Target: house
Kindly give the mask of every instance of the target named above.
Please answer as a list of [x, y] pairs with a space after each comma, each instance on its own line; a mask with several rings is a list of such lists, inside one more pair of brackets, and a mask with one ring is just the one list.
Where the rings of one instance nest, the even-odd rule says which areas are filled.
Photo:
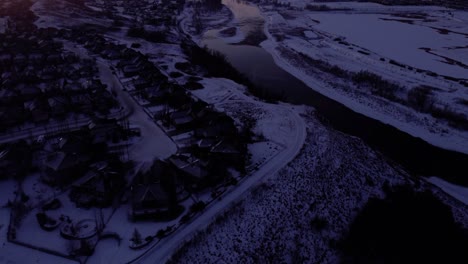
[[41, 174], [41, 180], [49, 184], [54, 185], [63, 186], [67, 184], [73, 180], [83, 175], [90, 160], [90, 156], [84, 153], [68, 153], [61, 151], [57, 151], [59, 152], [54, 152], [48, 155], [45, 160], [43, 166], [43, 170]]
[[219, 142], [212, 146], [209, 152], [209, 156], [213, 164], [211, 169], [215, 171], [220, 171], [224, 170], [228, 167], [233, 167], [242, 171], [245, 167], [245, 154], [246, 150], [244, 145], [238, 142], [230, 142], [226, 140], [220, 140]]
[[196, 141], [195, 142], [192, 147], [196, 152], [209, 152], [218, 142], [218, 140], [217, 139], [209, 138], [204, 138]]
[[163, 188], [160, 183], [152, 183], [144, 185], [136, 185], [132, 186], [131, 190], [132, 194], [132, 216], [134, 219], [155, 216], [159, 214], [166, 214], [170, 211], [170, 207], [171, 203], [169, 194]]
[[148, 218], [175, 218], [178, 214], [177, 196], [175, 182], [175, 176], [174, 172], [167, 162], [156, 160], [153, 164], [148, 172], [140, 174], [136, 176], [131, 187], [132, 203], [132, 208], [131, 212], [133, 219]]
[[23, 54], [19, 53], [21, 54], [16, 54], [13, 59], [13, 61], [15, 65], [26, 65], [27, 63], [27, 57]]
[[[5, 89], [0, 89], [0, 103], [3, 105], [14, 100], [18, 98], [18, 94], [17, 92], [7, 88], [3, 88]], [[8, 86], [3, 83], [0, 83], [3, 87], [4, 87]]]
[[181, 180], [187, 188], [192, 189], [201, 189], [209, 185], [211, 181], [209, 172], [207, 168], [208, 163], [201, 160], [192, 156], [188, 156], [179, 154], [171, 156], [168, 160], [171, 165], [180, 172], [178, 175]]
[[42, 165], [42, 171], [41, 178], [43, 181], [53, 185], [65, 185], [74, 179], [82, 176], [86, 171], [89, 164], [96, 156], [101, 155], [99, 150], [93, 148], [94, 145], [91, 145], [87, 136], [77, 135], [73, 135], [66, 138], [56, 138], [50, 141], [50, 143], [46, 147], [49, 153], [45, 158]]
[[86, 94], [75, 94], [70, 97], [72, 110], [75, 111], [80, 111], [84, 113], [89, 113], [93, 112], [93, 107], [91, 98]]
[[62, 96], [55, 96], [47, 99], [51, 115], [57, 117], [62, 117], [67, 113], [67, 109], [69, 105], [69, 101], [66, 97]]
[[133, 86], [138, 90], [146, 88], [150, 86], [151, 84], [147, 79], [140, 77], [133, 81]]
[[15, 90], [18, 91], [22, 99], [23, 100], [28, 101], [26, 100], [31, 100], [35, 99], [42, 94], [42, 92], [40, 88], [35, 85], [27, 85], [21, 84], [17, 86]]
[[122, 68], [122, 71], [125, 77], [132, 77], [138, 75], [138, 74], [141, 70], [140, 67], [133, 65], [127, 65]]
[[167, 101], [168, 96], [170, 96], [170, 92], [166, 89], [162, 90], [157, 87], [146, 88], [147, 93], [146, 93], [148, 101], [155, 104], [159, 104], [163, 103]]
[[179, 112], [174, 112], [169, 115], [170, 121], [170, 123], [178, 129], [185, 129], [190, 128], [194, 121], [193, 117], [188, 113], [185, 111], [177, 111]]
[[43, 64], [45, 57], [43, 54], [38, 51], [38, 52], [31, 53], [29, 56], [29, 60], [34, 64], [39, 65]]
[[123, 129], [118, 123], [113, 120], [107, 120], [101, 119], [99, 120], [95, 120], [89, 123], [87, 127], [90, 133], [92, 143], [94, 144], [105, 143], [109, 140], [113, 140], [117, 141], [117, 139], [123, 136]]
[[192, 103], [192, 99], [184, 89], [177, 86], [175, 87], [177, 88], [173, 88], [167, 102], [170, 106], [176, 108], [180, 108], [185, 105], [189, 105]]
[[7, 53], [2, 53], [4, 54], [0, 54], [0, 66], [5, 67], [5, 68], [11, 65], [13, 60], [13, 56], [12, 55]]
[[50, 53], [52, 54], [48, 54], [48, 56], [46, 58], [46, 62], [50, 64], [58, 64], [62, 62], [63, 60], [63, 59], [60, 53]]
[[198, 128], [195, 132], [196, 137], [201, 138], [212, 138], [237, 137], [238, 131], [235, 125], [233, 120], [227, 116], [219, 113], [210, 112], [210, 113], [205, 114], [197, 121], [204, 124], [204, 127]]
[[125, 186], [125, 180], [123, 174], [106, 167], [106, 168], [98, 170], [89, 170], [80, 180], [73, 184], [69, 195], [71, 200], [79, 207], [84, 207], [88, 208], [93, 206], [100, 207], [106, 207], [111, 205], [115, 197], [122, 191]]
[[29, 101], [24, 103], [24, 106], [25, 110], [29, 111], [31, 115], [32, 121], [36, 123], [39, 123], [48, 121], [49, 117], [49, 107], [46, 101], [44, 100], [39, 99], [35, 99], [31, 101]]
[[112, 60], [116, 60], [120, 58], [120, 50], [119, 52], [118, 48], [107, 46], [106, 46], [104, 50], [101, 53], [101, 55], [105, 58]]
[[58, 71], [57, 67], [50, 65], [46, 65], [39, 74], [40, 78], [44, 81], [51, 81], [56, 79], [60, 77], [59, 73], [58, 75]]

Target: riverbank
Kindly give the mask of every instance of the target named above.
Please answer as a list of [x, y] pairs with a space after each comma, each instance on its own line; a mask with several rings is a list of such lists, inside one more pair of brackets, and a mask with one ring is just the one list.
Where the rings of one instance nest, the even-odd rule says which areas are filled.
[[[321, 72], [307, 62], [307, 58], [323, 61], [346, 71], [353, 71], [366, 70], [377, 74], [408, 89], [398, 96], [404, 98], [410, 89], [419, 85], [436, 85], [438, 90], [433, 92], [434, 98], [438, 104], [450, 105], [450, 109], [466, 117], [468, 113], [468, 108], [459, 102], [468, 99], [464, 92], [466, 89], [460, 84], [440, 77], [428, 76], [423, 73], [406, 69], [393, 65], [381, 60], [381, 55], [377, 54], [368, 55], [357, 52], [363, 50], [352, 43], [346, 45], [352, 45], [351, 49], [345, 45], [339, 44], [335, 40], [341, 36], [323, 31], [319, 21], [315, 21], [315, 17], [321, 18], [328, 14], [333, 15], [333, 11], [328, 12], [290, 11], [276, 7], [266, 6], [260, 6], [267, 21], [265, 32], [269, 39], [260, 45], [272, 55], [277, 65], [301, 80], [316, 91], [343, 104], [354, 111], [395, 127], [415, 137], [420, 138], [433, 145], [442, 148], [468, 154], [468, 131], [453, 127], [445, 120], [418, 111], [400, 103], [370, 94], [361, 87], [356, 86], [352, 80], [341, 79], [326, 72]], [[350, 3], [347, 8], [352, 7], [354, 3]], [[415, 6], [409, 8], [415, 11]]]
[[[306, 64], [311, 59], [287, 46], [285, 42], [279, 40], [266, 29], [271, 27], [270, 22], [265, 25], [259, 22], [258, 8], [252, 19], [243, 12], [244, 20], [230, 22], [229, 27], [237, 26], [237, 31], [256, 32], [260, 26], [269, 36], [269, 40], [262, 43], [263, 48], [249, 45], [233, 45], [217, 33], [228, 25], [220, 24], [218, 30], [210, 30], [197, 38], [200, 44], [223, 54], [232, 65], [255, 84], [258, 94], [279, 98], [290, 103], [312, 105], [327, 122], [336, 129], [348, 134], [362, 138], [365, 142], [383, 153], [391, 159], [401, 164], [415, 175], [438, 176], [450, 181], [465, 185], [468, 181], [463, 173], [468, 157], [463, 151], [453, 151], [445, 149], [463, 150], [468, 143], [464, 139], [465, 132], [460, 132], [447, 124], [395, 102], [369, 93], [362, 89], [357, 89], [351, 80], [343, 80], [326, 72], [321, 71], [321, 68]], [[246, 9], [250, 10], [256, 6], [241, 2], [225, 1], [226, 5], [231, 5], [233, 12]], [[438, 145], [427, 141], [424, 135], [428, 135], [433, 142], [442, 137], [442, 142]], [[284, 39], [292, 39], [299, 43], [294, 36], [289, 36]], [[343, 70], [329, 66], [339, 73]], [[324, 52], [329, 51], [325, 47]], [[314, 35], [309, 32], [308, 36]]]

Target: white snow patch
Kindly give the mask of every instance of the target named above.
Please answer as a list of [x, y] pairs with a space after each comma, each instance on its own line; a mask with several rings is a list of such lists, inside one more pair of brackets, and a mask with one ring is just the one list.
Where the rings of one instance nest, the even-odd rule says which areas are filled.
[[468, 187], [465, 187], [450, 183], [440, 178], [436, 177], [430, 177], [429, 179], [428, 177], [428, 182], [432, 183], [440, 188], [445, 192], [454, 198], [458, 200], [467, 205], [468, 205]]

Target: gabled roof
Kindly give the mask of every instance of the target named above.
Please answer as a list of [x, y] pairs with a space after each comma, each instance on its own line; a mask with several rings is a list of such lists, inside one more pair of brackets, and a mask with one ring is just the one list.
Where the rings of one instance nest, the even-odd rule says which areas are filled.
[[207, 176], [208, 176], [208, 171], [206, 170], [204, 165], [197, 159], [188, 158], [179, 156], [174, 156], [170, 158], [169, 157], [169, 161], [180, 170], [195, 178], [201, 179]]
[[215, 153], [234, 154], [239, 154], [240, 152], [234, 145], [224, 140], [220, 140], [216, 145], [211, 148], [211, 152]]
[[145, 202], [146, 201], [148, 202], [157, 201], [161, 203], [168, 203], [169, 201], [169, 197], [162, 187], [159, 183], [151, 183], [153, 184], [145, 185], [139, 185], [133, 186], [133, 201], [137, 203]]

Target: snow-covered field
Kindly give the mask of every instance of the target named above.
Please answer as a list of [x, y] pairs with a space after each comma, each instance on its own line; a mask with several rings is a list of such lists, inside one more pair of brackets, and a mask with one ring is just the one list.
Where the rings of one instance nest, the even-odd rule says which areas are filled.
[[[261, 7], [267, 23], [266, 30], [269, 39], [262, 43], [262, 47], [271, 53], [278, 65], [307, 84], [313, 89], [344, 104], [353, 110], [396, 127], [414, 136], [419, 137], [436, 146], [461, 152], [468, 153], [468, 131], [451, 127], [446, 121], [432, 116], [428, 113], [421, 113], [405, 105], [372, 95], [356, 85], [350, 80], [342, 79], [330, 74], [325, 74], [300, 58], [304, 56], [330, 64], [351, 72], [369, 71], [404, 88], [397, 96], [406, 101], [408, 92], [416, 86], [426, 85], [433, 87], [431, 92], [438, 106], [468, 117], [468, 107], [463, 102], [468, 99], [467, 89], [460, 82], [442, 77], [442, 75], [466, 79], [468, 70], [468, 55], [466, 43], [468, 28], [468, 12], [456, 11], [438, 7], [400, 7], [351, 2], [347, 3], [330, 4], [330, 8], [339, 4], [339, 8], [347, 8], [351, 10], [318, 12], [297, 9], [291, 10], [265, 5]], [[393, 61], [404, 66], [394, 65]]]
[[[422, 48], [429, 48], [436, 54], [446, 56], [453, 60], [464, 62], [468, 62], [468, 48], [462, 49], [454, 49], [457, 47], [462, 47], [467, 44], [468, 28], [468, 20], [459, 22], [447, 15], [437, 14], [430, 15], [425, 19], [433, 19], [438, 22], [425, 22], [420, 19], [410, 19], [398, 17], [390, 15], [374, 14], [352, 14], [330, 13], [322, 13], [318, 14], [310, 14], [308, 18], [320, 21], [314, 28], [340, 37], [349, 42], [388, 58], [391, 58], [399, 62], [418, 68], [432, 71], [436, 73], [459, 78], [468, 78], [467, 72], [467, 68], [459, 66], [455, 64], [450, 64], [446, 61], [421, 49]], [[455, 24], [456, 30], [466, 35], [454, 33], [444, 34], [439, 33], [436, 29], [430, 28], [431, 25], [435, 27], [440, 25], [439, 19], [447, 24], [449, 21]], [[415, 21], [406, 23], [397, 21], [399, 19], [407, 19], [405, 21]], [[460, 28], [456, 25], [467, 26], [464, 28]]]

